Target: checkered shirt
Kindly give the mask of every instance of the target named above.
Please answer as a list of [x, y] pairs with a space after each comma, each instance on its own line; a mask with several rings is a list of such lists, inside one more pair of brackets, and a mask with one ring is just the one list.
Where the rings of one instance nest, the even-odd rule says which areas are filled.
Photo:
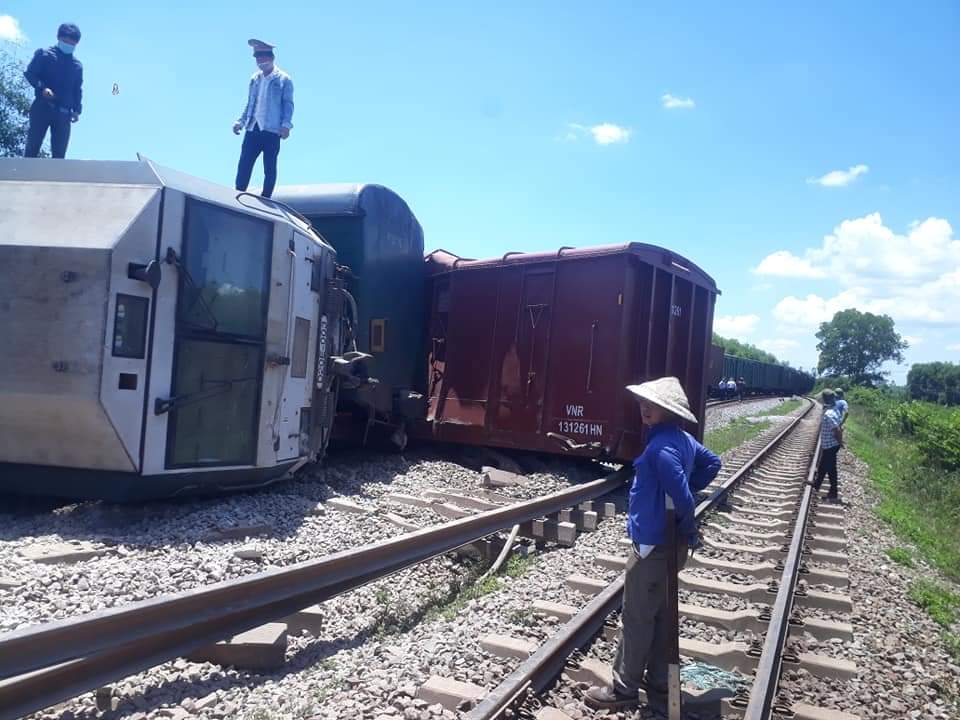
[[821, 449], [830, 449], [836, 447], [840, 444], [834, 433], [834, 429], [840, 426], [841, 420], [839, 411], [834, 407], [827, 407], [824, 411], [821, 422]]

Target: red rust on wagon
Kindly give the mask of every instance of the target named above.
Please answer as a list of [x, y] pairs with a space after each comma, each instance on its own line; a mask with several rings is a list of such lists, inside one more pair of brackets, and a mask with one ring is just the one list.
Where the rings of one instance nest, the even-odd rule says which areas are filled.
[[[638, 405], [624, 390], [625, 386], [669, 374], [680, 378], [695, 413], [703, 417], [714, 306], [718, 291], [712, 278], [691, 262], [669, 250], [645, 244], [633, 243], [539, 253], [509, 253], [498, 259], [468, 261], [441, 249], [426, 256], [427, 292], [430, 307], [427, 331], [427, 422], [411, 427], [411, 435], [452, 442], [627, 460], [642, 452], [644, 441]], [[702, 438], [702, 425], [686, 428]]]

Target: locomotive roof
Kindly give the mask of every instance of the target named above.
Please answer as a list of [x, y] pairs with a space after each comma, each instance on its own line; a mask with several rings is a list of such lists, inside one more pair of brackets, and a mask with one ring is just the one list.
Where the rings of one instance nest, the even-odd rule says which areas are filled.
[[298, 211], [306, 215], [347, 216], [361, 216], [372, 209], [372, 204], [385, 200], [392, 204], [399, 203], [413, 216], [412, 212], [402, 197], [392, 190], [382, 185], [369, 183], [330, 183], [327, 184], [293, 185], [281, 186], [274, 194], [276, 199], [296, 207]]
[[[281, 220], [296, 226], [303, 232], [310, 232], [308, 225], [291, 213], [256, 195], [239, 193], [231, 188], [161, 166], [143, 157], [136, 161], [109, 161], [62, 159], [54, 161], [46, 159], [0, 158], [0, 190], [7, 183], [15, 187], [9, 198], [14, 198], [13, 192], [20, 198], [6, 219], [11, 223], [17, 207], [29, 213], [30, 206], [43, 205], [63, 196], [65, 184], [77, 187], [72, 192], [74, 203], [81, 203], [85, 211], [77, 214], [72, 220], [75, 224], [68, 235], [54, 232], [43, 235], [51, 240], [61, 236], [60, 242], [74, 246], [109, 247], [114, 240], [108, 232], [97, 232], [98, 225], [112, 222], [120, 232], [159, 188], [167, 187], [228, 208], [268, 216], [271, 221]], [[114, 186], [120, 192], [111, 194], [109, 204], [103, 203], [102, 186]], [[49, 219], [52, 231], [60, 218], [53, 214]], [[26, 244], [31, 244], [36, 231], [24, 236]]]
[[565, 261], [620, 254], [629, 254], [638, 256], [643, 261], [656, 266], [662, 266], [676, 273], [689, 273], [690, 279], [716, 293], [720, 293], [713, 278], [691, 261], [670, 250], [650, 244], [633, 242], [580, 248], [564, 247], [556, 251], [529, 253], [509, 252], [501, 257], [480, 260], [461, 258], [443, 249], [434, 250], [424, 258], [430, 273], [435, 274], [452, 271], [554, 261]]

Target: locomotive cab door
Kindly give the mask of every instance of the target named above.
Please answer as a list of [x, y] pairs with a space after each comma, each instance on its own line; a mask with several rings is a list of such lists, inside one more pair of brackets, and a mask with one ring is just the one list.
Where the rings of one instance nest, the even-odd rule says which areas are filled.
[[171, 395], [156, 399], [153, 415], [168, 414], [165, 468], [248, 466], [257, 462], [258, 434], [265, 349], [274, 227], [274, 223], [187, 197], [183, 241], [180, 253], [171, 250], [167, 260], [177, 266], [177, 294], [173, 339]]
[[310, 341], [318, 326], [320, 294], [311, 289], [312, 262], [323, 261], [318, 252], [316, 259], [311, 256], [312, 241], [303, 235], [294, 231], [285, 262], [289, 262], [288, 285], [277, 289], [287, 290], [289, 297], [284, 349], [279, 361], [266, 371], [281, 373], [279, 400], [273, 407], [276, 457], [278, 463], [309, 454], [312, 404], [312, 369], [315, 363], [316, 343]]

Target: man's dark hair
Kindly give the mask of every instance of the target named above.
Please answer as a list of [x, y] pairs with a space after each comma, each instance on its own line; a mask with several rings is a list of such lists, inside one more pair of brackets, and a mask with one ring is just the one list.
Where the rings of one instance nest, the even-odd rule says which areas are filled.
[[254, 58], [259, 59], [264, 58], [275, 59], [275, 56], [272, 50], [258, 50], [254, 52]]
[[57, 36], [59, 38], [66, 38], [79, 42], [81, 37], [81, 33], [77, 25], [72, 23], [64, 23], [59, 26]]

